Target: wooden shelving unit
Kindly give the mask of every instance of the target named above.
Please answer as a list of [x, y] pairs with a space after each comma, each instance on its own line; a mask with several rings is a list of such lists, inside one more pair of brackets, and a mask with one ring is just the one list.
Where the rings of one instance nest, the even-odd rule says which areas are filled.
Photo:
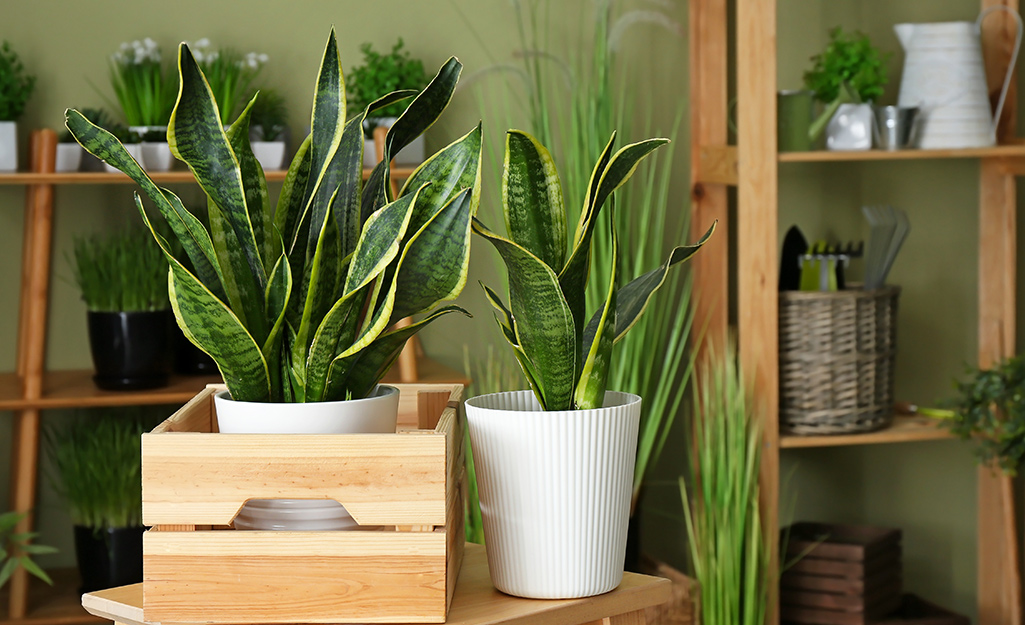
[[[898, 418], [893, 428], [868, 434], [832, 437], [801, 437], [779, 434], [778, 316], [778, 175], [781, 162], [854, 162], [919, 159], [979, 159], [979, 279], [978, 364], [983, 368], [1015, 353], [1016, 219], [1015, 176], [1025, 175], [1025, 144], [1015, 136], [1015, 91], [1010, 91], [997, 134], [999, 146], [982, 149], [777, 153], [776, 128], [777, 66], [777, 0], [743, 0], [736, 2], [735, 22], [738, 145], [727, 145], [728, 14], [726, 0], [691, 0], [689, 5], [692, 201], [692, 229], [700, 235], [716, 219], [721, 231], [694, 260], [695, 288], [703, 294], [697, 305], [698, 323], [708, 323], [706, 337], [721, 344], [727, 340], [730, 319], [729, 240], [735, 239], [737, 312], [740, 358], [749, 376], [756, 410], [765, 420], [761, 475], [761, 505], [769, 537], [778, 533], [780, 451], [786, 448], [924, 441], [947, 438], [946, 432], [920, 419]], [[1022, 595], [1014, 493], [1011, 479], [981, 467], [978, 472], [977, 512], [978, 558], [977, 596], [979, 625], [1022, 625]], [[1013, 49], [1015, 27], [1008, 16], [998, 12], [983, 23], [982, 39], [991, 93], [998, 92]], [[736, 224], [729, 222], [728, 186], [737, 186]], [[1018, 10], [1018, 0], [980, 0], [983, 9], [1000, 4]], [[777, 570], [778, 554], [773, 554], [770, 570]], [[778, 623], [778, 610], [769, 621]]]
[[[25, 185], [26, 192], [16, 370], [11, 373], [0, 373], [0, 411], [14, 412], [11, 469], [11, 509], [28, 512], [17, 531], [29, 531], [33, 524], [41, 410], [139, 405], [182, 404], [209, 383], [218, 382], [220, 377], [174, 377], [166, 388], [132, 392], [102, 391], [93, 384], [91, 370], [47, 371], [45, 361], [52, 239], [54, 185], [127, 184], [134, 182], [123, 173], [54, 173], [56, 134], [51, 129], [32, 132], [30, 151], [30, 173], [0, 174], [0, 185]], [[77, 571], [57, 572], [54, 588], [35, 582], [21, 569], [10, 580], [9, 590], [0, 601], [0, 625], [69, 625], [99, 621], [82, 609], [77, 591]], [[385, 382], [469, 383], [464, 374], [423, 357], [415, 341], [409, 342]], [[150, 173], [156, 183], [194, 183], [193, 175], [187, 171]], [[391, 167], [393, 192], [397, 192], [395, 180], [407, 178], [414, 171], [413, 167]], [[284, 181], [287, 171], [266, 172], [268, 182]], [[383, 153], [384, 133], [378, 133], [378, 153]], [[371, 171], [364, 169], [364, 179]]]

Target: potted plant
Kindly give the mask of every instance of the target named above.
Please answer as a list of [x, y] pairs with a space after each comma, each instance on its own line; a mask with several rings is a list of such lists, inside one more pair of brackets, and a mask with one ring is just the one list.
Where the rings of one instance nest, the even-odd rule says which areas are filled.
[[83, 151], [69, 131], [65, 130], [58, 135], [58, 143], [56, 147], [55, 164], [55, 172], [75, 172], [80, 168], [82, 159]]
[[262, 67], [269, 59], [265, 53], [250, 52], [244, 55], [230, 48], [213, 48], [208, 38], [202, 38], [190, 47], [194, 57], [206, 79], [218, 106], [222, 125], [227, 127], [235, 117], [248, 94], [251, 83], [259, 73]]
[[36, 538], [37, 534], [33, 532], [17, 532], [16, 528], [26, 514], [13, 511], [0, 514], [0, 589], [4, 586], [16, 570], [21, 567], [30, 573], [48, 584], [52, 585], [52, 581], [45, 571], [32, 560], [33, 556], [54, 553], [58, 552], [55, 548], [48, 546], [33, 544], [32, 540]]
[[[400, 37], [389, 53], [383, 54], [375, 51], [370, 43], [363, 43], [360, 48], [363, 55], [363, 64], [352, 68], [346, 90], [349, 98], [356, 110], [361, 110], [380, 97], [397, 90], [421, 90], [428, 84], [428, 77], [420, 60], [411, 58], [409, 51], [403, 51], [404, 43]], [[393, 104], [381, 108], [364, 121], [366, 145], [364, 149], [364, 167], [372, 168], [378, 160], [372, 132], [379, 126], [390, 127], [402, 111], [402, 104]], [[424, 145], [421, 137], [393, 156], [396, 164], [417, 164], [424, 160]]]
[[117, 101], [121, 108], [125, 121], [130, 129], [141, 135], [153, 130], [162, 130], [166, 129], [177, 90], [177, 86], [173, 72], [166, 72], [163, 66], [161, 50], [155, 40], [148, 38], [122, 43], [119, 49], [110, 59], [110, 80]]
[[0, 172], [15, 172], [18, 165], [16, 120], [22, 115], [27, 101], [34, 89], [36, 77], [27, 73], [18, 55], [11, 47], [6, 40], [0, 47]]
[[160, 249], [146, 233], [136, 230], [125, 230], [107, 235], [96, 235], [75, 238], [72, 262], [74, 277], [87, 307], [89, 340], [96, 373], [93, 379], [99, 388], [111, 390], [123, 390], [153, 388], [167, 385], [170, 365], [171, 315], [167, 292], [167, 263]]
[[[886, 58], [871, 42], [867, 35], [857, 31], [848, 33], [837, 27], [829, 32], [830, 41], [823, 52], [812, 57], [812, 69], [804, 73], [804, 85], [814, 92], [816, 99], [826, 105], [826, 113], [820, 118], [822, 123], [827, 123], [826, 132], [827, 148], [841, 150], [862, 150], [872, 148], [873, 120], [871, 104], [882, 95], [887, 79], [885, 63]], [[812, 129], [812, 135], [817, 134], [817, 129]]]
[[631, 176], [639, 161], [668, 140], [650, 139], [615, 150], [615, 132], [593, 170], [575, 236], [568, 242], [562, 187], [552, 156], [536, 139], [521, 131], [509, 131], [506, 141], [502, 183], [504, 212], [510, 238], [499, 237], [475, 218], [472, 229], [495, 246], [507, 268], [510, 294], [509, 306], [491, 289], [484, 287], [502, 332], [509, 343], [532, 390], [476, 396], [465, 403], [479, 486], [486, 545], [492, 580], [502, 592], [530, 598], [565, 598], [589, 596], [613, 590], [622, 579], [636, 450], [641, 397], [605, 390], [614, 344], [632, 327], [672, 267], [692, 256], [711, 235], [712, 229], [695, 245], [674, 248], [663, 264], [620, 288], [619, 255], [613, 217], [608, 217], [614, 247], [602, 306], [590, 316], [585, 312], [585, 289], [589, 276], [592, 238], [604, 201]]
[[144, 531], [141, 516], [141, 434], [147, 430], [141, 418], [109, 413], [92, 419], [79, 415], [62, 426], [47, 429], [45, 438], [50, 458], [55, 468], [51, 477], [55, 488], [65, 503], [74, 528], [75, 550], [82, 583], [80, 593], [142, 582], [142, 538]]
[[141, 164], [149, 171], [162, 172], [169, 171], [173, 164], [173, 157], [166, 139], [166, 127], [150, 129], [140, 135], [139, 139], [141, 143]]
[[[372, 428], [394, 431], [398, 390], [378, 385], [409, 337], [442, 315], [465, 310], [453, 305], [437, 307], [462, 292], [469, 258], [470, 218], [476, 210], [481, 142], [480, 125], [430, 158], [410, 176], [396, 198], [391, 195], [389, 158], [378, 165], [365, 183], [362, 176], [362, 120], [370, 113], [414, 94], [396, 91], [372, 103], [346, 123], [342, 70], [332, 29], [316, 83], [311, 131], [293, 159], [275, 210], [267, 199], [265, 179], [248, 143], [252, 102], [225, 132], [217, 104], [187, 43], [179, 47], [180, 94], [168, 130], [175, 156], [187, 164], [208, 196], [209, 229], [170, 191], [158, 188], [112, 135], [70, 109], [66, 124], [84, 148], [118, 167], [139, 183], [157, 208], [153, 217], [137, 199], [142, 218], [153, 229], [153, 219], [165, 220], [184, 250], [176, 253], [161, 236], [157, 238], [171, 266], [169, 285], [175, 317], [187, 337], [215, 360], [229, 391], [216, 398], [219, 431], [310, 432], [320, 420], [328, 431], [349, 431], [371, 412], [384, 415]], [[452, 57], [425, 90], [415, 97], [391, 128], [386, 149], [397, 152], [430, 126], [449, 104], [462, 65]], [[424, 317], [409, 326], [389, 329], [400, 319], [423, 312]], [[344, 525], [344, 511], [333, 519]]]
[[272, 89], [261, 89], [252, 109], [250, 124], [251, 128], [250, 133], [251, 146], [255, 157], [265, 171], [281, 169], [284, 162], [286, 145], [285, 134], [287, 127], [287, 105], [284, 96]]

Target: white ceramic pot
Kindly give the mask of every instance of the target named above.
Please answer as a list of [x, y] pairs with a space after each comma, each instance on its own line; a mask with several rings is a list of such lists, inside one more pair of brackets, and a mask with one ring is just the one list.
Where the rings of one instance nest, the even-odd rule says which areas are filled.
[[17, 145], [17, 129], [16, 122], [10, 121], [0, 121], [0, 172], [13, 172], [17, 171], [18, 162]]
[[[400, 151], [397, 155], [393, 155], [393, 161], [395, 165], [417, 165], [423, 162], [425, 157], [424, 137], [421, 135]], [[375, 143], [372, 138], [365, 139], [364, 154], [364, 167], [371, 168], [377, 164], [378, 160]], [[374, 121], [376, 125], [382, 125], [389, 127], [394, 124], [397, 118], [376, 118]]]
[[84, 152], [80, 145], [76, 143], [58, 143], [56, 148], [55, 171], [60, 172], [75, 172], [79, 170]]
[[611, 591], [622, 582], [641, 402], [640, 396], [607, 391], [603, 409], [542, 412], [531, 390], [476, 396], [465, 403], [479, 492], [491, 580], [500, 591], [525, 598], [560, 599], [591, 596]]
[[147, 171], [162, 172], [170, 171], [174, 161], [173, 155], [170, 151], [168, 143], [164, 142], [142, 142], [142, 164]]
[[873, 132], [873, 116], [871, 104], [842, 104], [829, 122], [826, 129], [826, 144], [828, 150], [868, 150], [872, 148]]
[[[145, 167], [142, 155], [142, 143], [136, 144], [125, 144], [124, 146], [126, 150], [141, 166]], [[106, 172], [116, 173], [121, 171], [113, 166], [105, 162], [104, 163], [104, 168]]]
[[[265, 403], [233, 401], [227, 391], [215, 395], [218, 430], [223, 433], [242, 434], [322, 434], [395, 433], [398, 408], [399, 392], [395, 387], [380, 385], [370, 397], [357, 400], [329, 402], [294, 403]], [[369, 527], [360, 527], [338, 502], [327, 500], [251, 500], [241, 509], [234, 522], [236, 529], [310, 531], [373, 529]]]
[[260, 164], [264, 171], [280, 171], [283, 167], [285, 152], [285, 141], [274, 141], [270, 142], [260, 141], [252, 141], [251, 146], [254, 155]]

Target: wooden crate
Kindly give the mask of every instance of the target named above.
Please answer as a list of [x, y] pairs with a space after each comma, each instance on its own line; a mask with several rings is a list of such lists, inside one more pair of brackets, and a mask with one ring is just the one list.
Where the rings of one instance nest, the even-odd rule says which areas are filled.
[[[460, 567], [464, 545], [463, 506], [465, 482], [462, 430], [462, 385], [394, 385], [400, 390], [399, 423], [395, 434], [285, 435], [218, 433], [213, 397], [224, 386], [210, 386], [152, 431], [143, 435], [143, 522], [152, 528], [144, 534], [144, 617], [147, 622], [203, 623], [296, 623], [445, 622]], [[332, 499], [340, 502], [361, 526], [386, 526], [376, 530], [324, 532], [234, 531], [229, 525], [247, 499]]]

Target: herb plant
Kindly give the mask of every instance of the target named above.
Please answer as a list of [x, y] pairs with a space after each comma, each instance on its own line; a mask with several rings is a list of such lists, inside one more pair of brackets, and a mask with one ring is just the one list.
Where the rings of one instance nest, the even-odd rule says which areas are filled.
[[8, 42], [4, 41], [0, 48], [0, 121], [15, 121], [23, 114], [26, 103], [33, 92], [36, 80], [35, 76], [27, 73], [17, 53], [13, 50]]
[[[404, 42], [400, 37], [389, 53], [382, 54], [374, 50], [370, 43], [363, 43], [360, 48], [363, 55], [363, 64], [350, 70], [350, 80], [346, 87], [350, 102], [355, 110], [361, 110], [378, 98], [397, 90], [421, 90], [428, 84], [428, 77], [420, 60], [411, 58], [409, 51], [403, 50]], [[391, 104], [375, 112], [374, 117], [397, 117], [402, 111], [402, 104]]]
[[110, 58], [110, 80], [117, 100], [121, 107], [125, 120], [129, 126], [167, 126], [177, 89], [173, 73], [166, 72], [163, 66], [160, 48], [152, 38], [122, 43], [118, 52]]
[[167, 284], [168, 263], [161, 250], [146, 232], [126, 229], [122, 231], [109, 234], [79, 237], [74, 240], [72, 264], [75, 280], [90, 311], [121, 312], [167, 310], [169, 306]]
[[55, 553], [58, 549], [48, 546], [35, 544], [31, 542], [38, 534], [34, 532], [15, 532], [16, 526], [25, 517], [24, 513], [13, 512], [0, 513], [0, 587], [4, 586], [19, 566], [46, 583], [52, 585], [52, 581], [45, 571], [32, 560], [32, 556]]
[[883, 87], [887, 82], [885, 62], [887, 55], [882, 55], [865, 34], [858, 31], [846, 33], [840, 27], [836, 27], [829, 32], [830, 41], [823, 52], [812, 57], [813, 68], [804, 74], [804, 82], [807, 88], [814, 91], [816, 99], [825, 103], [831, 103], [838, 97], [842, 83], [846, 82], [854, 93], [864, 102], [875, 101], [883, 94]]
[[[465, 283], [469, 254], [470, 220], [478, 204], [481, 134], [480, 125], [418, 166], [395, 198], [390, 187], [390, 155], [401, 150], [435, 122], [451, 100], [462, 66], [454, 57], [444, 64], [432, 82], [413, 100], [388, 132], [384, 157], [364, 183], [362, 173], [363, 121], [366, 116], [414, 94], [406, 91], [383, 96], [346, 122], [346, 98], [334, 31], [330, 32], [316, 84], [310, 134], [301, 145], [291, 165], [275, 210], [269, 201], [265, 177], [250, 148], [249, 129], [252, 101], [226, 132], [201, 67], [186, 43], [179, 46], [180, 95], [169, 124], [168, 137], [173, 154], [188, 165], [207, 196], [208, 227], [171, 192], [156, 185], [111, 134], [69, 109], [66, 124], [86, 150], [122, 170], [143, 188], [158, 212], [152, 218], [137, 195], [136, 205], [170, 262], [171, 306], [186, 337], [215, 360], [234, 400], [262, 402], [304, 402], [366, 397], [395, 361], [407, 339], [442, 314], [465, 311], [455, 306], [437, 306], [458, 296]], [[173, 250], [152, 224], [166, 222], [184, 251]], [[423, 317], [409, 326], [388, 330], [400, 319], [423, 313]]]
[[252, 107], [250, 124], [251, 128], [251, 135], [254, 140], [271, 142], [280, 140], [286, 128], [287, 122], [287, 104], [283, 95], [278, 91], [271, 89], [262, 89]]
[[573, 240], [568, 248], [567, 220], [561, 183], [554, 161], [547, 149], [531, 136], [518, 130], [507, 132], [502, 181], [503, 208], [509, 238], [500, 237], [474, 218], [473, 231], [491, 242], [505, 262], [509, 279], [510, 307], [491, 288], [484, 287], [500, 327], [542, 409], [551, 411], [602, 408], [614, 343], [622, 339], [644, 311], [654, 292], [663, 284], [670, 268], [694, 255], [712, 234], [713, 226], [696, 245], [676, 247], [661, 265], [620, 288], [621, 276], [614, 217], [609, 219], [613, 250], [603, 304], [588, 319], [585, 296], [591, 264], [591, 244], [601, 208], [616, 189], [627, 181], [642, 159], [669, 140], [652, 138], [614, 151], [616, 137], [614, 132], [594, 167]]

